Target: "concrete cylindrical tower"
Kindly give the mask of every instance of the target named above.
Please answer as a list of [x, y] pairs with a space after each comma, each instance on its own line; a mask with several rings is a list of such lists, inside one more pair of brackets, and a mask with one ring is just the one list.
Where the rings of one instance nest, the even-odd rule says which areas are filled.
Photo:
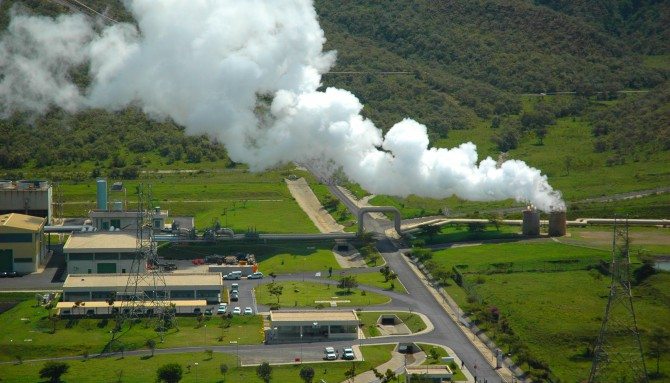
[[97, 182], [97, 209], [100, 210], [107, 210], [107, 183], [106, 179], [98, 179]]
[[566, 219], [566, 211], [552, 211], [549, 216], [548, 234], [553, 237], [564, 236], [566, 235], [566, 230], [567, 226]]
[[523, 211], [522, 234], [528, 236], [540, 236], [540, 216], [538, 211], [534, 207], [530, 206], [525, 210]]

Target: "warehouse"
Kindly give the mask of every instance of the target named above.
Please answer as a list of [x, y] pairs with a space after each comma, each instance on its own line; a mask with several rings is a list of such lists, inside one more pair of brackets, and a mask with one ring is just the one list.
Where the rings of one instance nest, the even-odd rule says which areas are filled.
[[[63, 248], [67, 265], [67, 274], [88, 274], [125, 273], [130, 272], [136, 255], [137, 239], [135, 233], [123, 232], [74, 232], [68, 239]], [[146, 265], [143, 263], [139, 265], [140, 270], [144, 270]]]
[[0, 215], [0, 271], [14, 271], [18, 273], [29, 273], [36, 272], [41, 264], [46, 261], [46, 250], [43, 238], [43, 231], [46, 219], [22, 214], [12, 213], [10, 214]]
[[[121, 312], [126, 313], [130, 310], [125, 302], [119, 301], [94, 301], [90, 302], [58, 302], [56, 306], [58, 315], [65, 316], [70, 316], [111, 315]], [[159, 307], [173, 307], [175, 314], [195, 314], [203, 312], [207, 306], [207, 300], [175, 300], [171, 301], [164, 301], [165, 305]], [[147, 305], [149, 306], [141, 309], [148, 310], [155, 309], [157, 305]], [[135, 306], [134, 313], [138, 309]]]
[[21, 180], [16, 182], [4, 180], [0, 180], [0, 214], [17, 213], [46, 218], [48, 224], [52, 222], [52, 186], [48, 181], [42, 180]]
[[[110, 299], [122, 299], [126, 295], [126, 289], [129, 279], [129, 275], [117, 274], [69, 274], [63, 285], [63, 301], [72, 302], [98, 302]], [[181, 273], [163, 275], [165, 283], [166, 299], [175, 300], [206, 300], [208, 304], [219, 303], [223, 285], [220, 273]], [[148, 296], [160, 295], [156, 290], [153, 283], [153, 278], [139, 278], [138, 288]]]
[[351, 340], [358, 339], [358, 333], [359, 319], [354, 311], [327, 311], [319, 310], [317, 311], [271, 311], [270, 314], [271, 329], [268, 333], [268, 342], [276, 343], [305, 342], [337, 340]]

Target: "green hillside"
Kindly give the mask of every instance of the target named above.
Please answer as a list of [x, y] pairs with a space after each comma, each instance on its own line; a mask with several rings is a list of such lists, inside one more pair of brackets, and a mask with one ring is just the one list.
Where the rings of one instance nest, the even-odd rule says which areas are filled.
[[[546, 172], [552, 185], [562, 190], [569, 201], [668, 185], [670, 177], [665, 165], [670, 161], [669, 103], [670, 51], [668, 40], [670, 8], [666, 2], [609, 0], [600, 2], [548, 0], [455, 0], [438, 2], [423, 0], [350, 1], [343, 3], [321, 0], [314, 1], [327, 40], [326, 49], [338, 50], [338, 61], [331, 73], [325, 75], [322, 84], [351, 90], [365, 105], [364, 111], [383, 131], [407, 116], [427, 125], [434, 146], [451, 146], [470, 140], [478, 145], [481, 158], [507, 152], [508, 157], [524, 160]], [[0, 176], [12, 178], [23, 175], [78, 179], [99, 175], [126, 178], [141, 176], [140, 169], [209, 169], [235, 166], [227, 157], [222, 145], [202, 137], [186, 137], [182, 128], [169, 121], [154, 123], [133, 108], [115, 114], [98, 110], [69, 115], [56, 110], [42, 117], [16, 115], [0, 122]], [[412, 198], [404, 200], [379, 197], [372, 203], [393, 203], [413, 212], [406, 215], [433, 214], [445, 206], [467, 213], [508, 206], [513, 202], [471, 203], [450, 199], [439, 201]], [[51, 2], [26, 0], [0, 2], [0, 26], [4, 28], [15, 4], [25, 12], [53, 16], [71, 9]], [[133, 21], [118, 1], [88, 0], [87, 5], [117, 20]], [[669, 198], [654, 197], [654, 214], [668, 216]], [[607, 215], [616, 208], [605, 204], [599, 212]], [[76, 73], [72, 74], [82, 83], [86, 77]], [[616, 209], [627, 209], [618, 202]]]

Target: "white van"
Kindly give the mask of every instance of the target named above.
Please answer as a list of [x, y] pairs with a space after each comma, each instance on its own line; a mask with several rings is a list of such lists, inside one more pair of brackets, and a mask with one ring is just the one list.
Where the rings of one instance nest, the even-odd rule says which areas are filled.
[[240, 280], [242, 275], [242, 272], [240, 271], [233, 271], [223, 276], [223, 279], [228, 280]]

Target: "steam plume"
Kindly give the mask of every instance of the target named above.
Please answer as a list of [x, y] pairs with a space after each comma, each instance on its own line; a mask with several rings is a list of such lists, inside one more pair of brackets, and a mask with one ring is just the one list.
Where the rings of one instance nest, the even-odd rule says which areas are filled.
[[[126, 3], [140, 27], [121, 23], [106, 28], [95, 27], [81, 15], [61, 16], [55, 19], [14, 14], [0, 42], [0, 113], [7, 114], [20, 110], [42, 113], [54, 105], [70, 111], [93, 107], [117, 110], [136, 102], [153, 118], [171, 117], [191, 134], [206, 133], [216, 137], [225, 144], [231, 159], [248, 164], [252, 170], [259, 171], [287, 162], [311, 163], [327, 174], [340, 167], [351, 180], [373, 193], [403, 196], [411, 194], [439, 198], [455, 195], [463, 199], [483, 201], [512, 198], [531, 203], [544, 210], [565, 208], [559, 193], [554, 191], [540, 171], [516, 160], [506, 161], [499, 166], [489, 157], [479, 163], [475, 145], [467, 142], [453, 149], [430, 148], [425, 126], [409, 119], [397, 123], [385, 135], [360, 114], [363, 105], [348, 91], [334, 88], [318, 91], [322, 75], [335, 63], [335, 52], [323, 52], [324, 34], [319, 25], [313, 5], [309, 0], [198, 0], [134, 0]], [[68, 73], [74, 68], [88, 63], [91, 85], [81, 92], [69, 79]]]

